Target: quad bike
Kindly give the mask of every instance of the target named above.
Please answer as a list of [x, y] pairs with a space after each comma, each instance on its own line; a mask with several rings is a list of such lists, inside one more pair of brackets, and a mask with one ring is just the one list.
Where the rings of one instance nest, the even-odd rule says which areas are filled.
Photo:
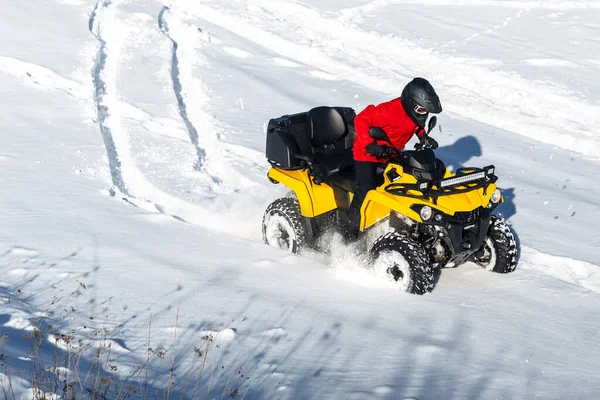
[[[386, 272], [403, 291], [416, 294], [428, 293], [433, 289], [435, 268], [452, 267], [471, 261], [488, 270], [499, 273], [509, 273], [515, 270], [517, 263], [517, 245], [513, 234], [504, 220], [492, 213], [504, 198], [495, 184], [497, 179], [493, 165], [482, 168], [459, 168], [452, 174], [435, 155], [433, 149], [418, 145], [414, 151], [397, 151], [388, 147], [388, 162], [382, 163], [379, 186], [368, 193], [360, 210], [360, 230], [364, 238], [375, 237], [368, 253], [374, 269]], [[351, 108], [335, 107], [316, 107], [307, 112], [284, 116], [270, 120], [267, 130], [266, 155], [271, 167], [267, 175], [272, 183], [280, 183], [291, 189], [294, 195], [277, 199], [268, 206], [264, 214], [262, 228], [263, 240], [269, 245], [296, 253], [305, 248], [319, 248], [320, 239], [330, 229], [343, 227], [352, 196], [354, 179], [352, 146], [355, 135], [353, 121], [355, 114]], [[388, 141], [382, 128], [373, 127], [369, 133], [377, 142]], [[436, 123], [436, 116], [430, 118], [427, 134], [432, 130]]]

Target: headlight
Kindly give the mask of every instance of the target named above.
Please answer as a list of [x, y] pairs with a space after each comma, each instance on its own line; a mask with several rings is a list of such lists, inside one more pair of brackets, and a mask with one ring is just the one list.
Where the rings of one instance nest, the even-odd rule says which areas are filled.
[[429, 220], [432, 216], [432, 211], [431, 207], [427, 206], [425, 206], [421, 208], [420, 213], [421, 218], [425, 221]]
[[493, 203], [496, 204], [500, 201], [502, 197], [501, 192], [499, 189], [495, 189], [495, 190], [492, 195], [490, 200], [492, 204]]

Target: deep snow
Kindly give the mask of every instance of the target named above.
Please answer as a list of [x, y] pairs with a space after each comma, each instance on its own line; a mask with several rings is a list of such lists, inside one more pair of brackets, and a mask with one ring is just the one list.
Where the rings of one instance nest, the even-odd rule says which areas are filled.
[[[198, 2], [46, 0], [5, 5], [0, 26], [0, 74], [3, 84], [0, 120], [0, 184], [0, 336], [8, 339], [0, 348], [10, 369], [0, 369], [0, 380], [12, 376], [16, 397], [31, 398], [26, 334], [41, 321], [84, 336], [91, 329], [107, 327], [117, 353], [118, 379], [125, 382], [127, 371], [145, 359], [149, 323], [153, 347], [164, 346], [177, 355], [175, 395], [192, 398], [181, 383], [197, 347], [210, 332], [220, 345], [212, 351], [208, 367], [216, 371], [210, 387], [204, 380], [198, 397], [219, 398], [237, 388], [249, 399], [282, 398], [594, 398], [600, 392], [598, 330], [600, 189], [597, 183], [600, 61], [599, 2], [437, 1], [242, 1]], [[404, 83], [414, 75], [427, 76], [439, 92], [445, 109], [435, 133], [441, 158], [453, 167], [495, 164], [507, 202], [500, 209], [518, 235], [522, 258], [516, 273], [502, 277], [469, 265], [443, 271], [432, 294], [418, 297], [404, 294], [364, 267], [350, 249], [335, 245], [332, 257], [289, 255], [261, 244], [260, 222], [265, 205], [288, 191], [267, 181], [263, 128], [269, 118], [323, 104], [362, 107], [397, 96]], [[150, 370], [152, 386], [161, 388], [168, 380], [168, 364], [154, 363]], [[176, 350], [171, 346], [173, 331], [177, 332]]]

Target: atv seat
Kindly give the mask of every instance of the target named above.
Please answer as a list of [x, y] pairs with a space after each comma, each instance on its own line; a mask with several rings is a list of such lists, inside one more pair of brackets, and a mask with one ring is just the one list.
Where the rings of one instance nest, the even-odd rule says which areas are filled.
[[336, 109], [329, 107], [318, 107], [311, 109], [308, 113], [308, 119], [310, 126], [310, 140], [314, 150], [313, 163], [316, 173], [326, 180], [335, 174], [346, 169], [354, 166], [352, 147], [355, 135], [353, 130], [351, 136], [348, 123]]
[[321, 106], [314, 108], [307, 112], [285, 116], [270, 120], [267, 132], [267, 144], [266, 148], [267, 158], [272, 165], [284, 169], [302, 169], [308, 167], [315, 183], [327, 182], [333, 175], [347, 169], [353, 169], [353, 162], [352, 147], [355, 135], [353, 120], [355, 116], [354, 110], [350, 108]]

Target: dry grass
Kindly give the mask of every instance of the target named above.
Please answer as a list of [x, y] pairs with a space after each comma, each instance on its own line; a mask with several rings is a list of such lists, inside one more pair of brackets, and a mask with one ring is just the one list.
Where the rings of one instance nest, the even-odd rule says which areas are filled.
[[[51, 323], [46, 319], [38, 320], [34, 329], [16, 340], [24, 339], [27, 349], [26, 359], [28, 366], [25, 370], [12, 366], [18, 361], [0, 353], [0, 371], [5, 375], [5, 379], [0, 379], [0, 392], [6, 400], [17, 400], [13, 381], [16, 376], [27, 379], [33, 392], [33, 400], [67, 399], [122, 400], [131, 398], [150, 399], [168, 399], [201, 398], [200, 388], [206, 386], [206, 398], [211, 390], [215, 369], [213, 365], [208, 376], [209, 355], [215, 359], [219, 348], [211, 334], [203, 335], [198, 345], [189, 351], [193, 358], [185, 368], [185, 373], [179, 380], [181, 384], [176, 386], [175, 382], [177, 362], [177, 333], [180, 309], [178, 307], [170, 347], [152, 347], [152, 315], [148, 324], [144, 359], [126, 371], [120, 371], [123, 365], [131, 364], [131, 353], [124, 359], [123, 352], [115, 351], [110, 329], [103, 326], [99, 328], [68, 328], [76, 319], [70, 314], [76, 312], [76, 305], [71, 306], [87, 288], [82, 282], [79, 286], [61, 305], [55, 297], [49, 307], [62, 307]], [[168, 363], [169, 371], [166, 385], [162, 384], [155, 378], [150, 377], [152, 371], [160, 369], [160, 363]], [[239, 397], [239, 389], [232, 388], [227, 381], [221, 398]], [[0, 339], [0, 345], [6, 344], [12, 339], [6, 335]]]

